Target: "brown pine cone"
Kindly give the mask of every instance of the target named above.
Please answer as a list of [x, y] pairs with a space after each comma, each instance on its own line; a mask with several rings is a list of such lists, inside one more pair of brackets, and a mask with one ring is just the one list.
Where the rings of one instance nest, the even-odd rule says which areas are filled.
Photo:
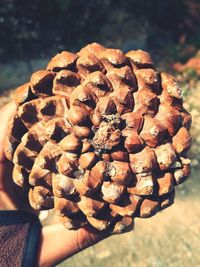
[[113, 233], [120, 233], [132, 229], [134, 217], [148, 218], [173, 203], [175, 192], [174, 186], [182, 182], [190, 175], [190, 160], [185, 156], [191, 144], [191, 138], [189, 131], [191, 124], [191, 116], [183, 107], [181, 90], [174, 77], [168, 74], [157, 72], [149, 54], [141, 50], [133, 51], [123, 54], [122, 50], [106, 48], [99, 44], [93, 43], [85, 47], [76, 54], [64, 51], [51, 59], [46, 70], [41, 70], [34, 73], [30, 81], [17, 89], [15, 95], [15, 101], [18, 106], [17, 112], [10, 122], [8, 135], [5, 150], [8, 159], [14, 162], [13, 180], [20, 186], [26, 186], [29, 190], [29, 198], [31, 206], [37, 210], [54, 209], [68, 229], [77, 229], [88, 223], [99, 230], [108, 230]]

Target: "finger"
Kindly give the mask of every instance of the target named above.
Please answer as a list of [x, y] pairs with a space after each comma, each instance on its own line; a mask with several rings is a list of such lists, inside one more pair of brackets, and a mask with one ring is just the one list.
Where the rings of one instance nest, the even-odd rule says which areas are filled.
[[7, 134], [8, 122], [11, 116], [15, 113], [16, 109], [16, 104], [13, 102], [11, 102], [7, 104], [0, 109], [0, 119], [1, 117], [0, 126], [0, 162], [2, 162], [5, 158], [4, 150], [3, 145]]
[[78, 230], [74, 231], [70, 230], [70, 231], [66, 230], [62, 224], [53, 225], [47, 226], [42, 229], [41, 240], [39, 251], [38, 260], [39, 266], [53, 266], [75, 254], [88, 247], [95, 244], [108, 236], [108, 233], [94, 231], [89, 228], [82, 228]]

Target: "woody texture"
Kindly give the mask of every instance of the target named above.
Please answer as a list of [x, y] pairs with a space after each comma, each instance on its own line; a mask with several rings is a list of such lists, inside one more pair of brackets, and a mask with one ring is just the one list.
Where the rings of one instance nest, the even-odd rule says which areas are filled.
[[185, 181], [190, 173], [190, 161], [186, 154], [191, 144], [191, 137], [189, 131], [191, 124], [191, 115], [183, 108], [182, 92], [174, 77], [166, 73], [159, 73], [154, 66], [151, 57], [147, 52], [140, 50], [134, 50], [124, 54], [121, 50], [108, 48], [96, 43], [92, 43], [83, 48], [77, 54], [64, 51], [52, 58], [45, 69], [34, 72], [29, 82], [16, 89], [14, 99], [18, 107], [9, 124], [9, 131], [5, 147], [5, 152], [8, 159], [14, 163], [13, 176], [14, 182], [22, 187], [26, 187], [29, 192], [29, 203], [36, 210], [54, 209], [67, 229], [77, 229], [88, 224], [101, 231], [106, 230], [112, 233], [121, 233], [132, 229], [135, 217], [145, 218], [150, 217], [173, 203], [175, 194], [175, 186]]

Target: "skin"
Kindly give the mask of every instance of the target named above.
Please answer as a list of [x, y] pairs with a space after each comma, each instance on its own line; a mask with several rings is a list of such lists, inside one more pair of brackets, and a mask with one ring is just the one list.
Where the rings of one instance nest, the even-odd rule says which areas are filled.
[[[108, 233], [95, 231], [95, 230], [89, 227], [84, 227], [78, 230], [73, 230], [69, 231], [61, 224], [55, 224], [53, 225], [44, 226], [41, 231], [41, 236], [38, 251], [38, 257], [37, 262], [39, 267], [46, 267], [53, 266], [79, 252], [88, 247], [93, 245], [108, 236]], [[1, 120], [0, 127], [0, 210], [22, 210], [32, 212], [34, 212], [28, 204], [26, 191], [15, 184], [12, 179], [12, 163], [7, 160], [3, 149], [6, 135], [7, 131], [8, 120], [16, 110], [15, 103], [11, 102], [0, 109]]]

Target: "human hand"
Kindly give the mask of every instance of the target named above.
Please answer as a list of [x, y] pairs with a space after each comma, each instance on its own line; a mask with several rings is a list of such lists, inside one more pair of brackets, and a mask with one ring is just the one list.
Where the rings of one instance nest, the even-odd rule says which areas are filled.
[[[100, 241], [108, 236], [108, 232], [99, 232], [89, 227], [84, 227], [80, 229], [74, 231], [70, 231], [66, 230], [62, 224], [55, 224], [42, 227], [40, 242], [39, 246], [38, 261], [38, 266], [42, 267], [46, 267], [53, 266], [84, 249]], [[15, 111], [16, 107], [14, 103], [10, 103], [0, 109], [1, 120], [0, 129], [0, 210], [16, 210], [33, 211], [30, 207], [28, 203], [27, 194], [26, 190], [21, 188], [14, 183], [12, 179], [12, 163], [7, 160], [5, 156], [3, 148], [5, 139], [6, 138], [8, 121], [9, 119]]]

